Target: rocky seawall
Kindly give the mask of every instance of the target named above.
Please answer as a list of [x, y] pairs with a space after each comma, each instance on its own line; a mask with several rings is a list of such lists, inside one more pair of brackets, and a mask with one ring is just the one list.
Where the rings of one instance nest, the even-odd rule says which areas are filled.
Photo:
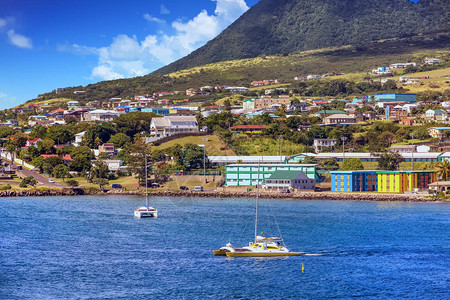
[[[306, 191], [286, 194], [270, 192], [271, 193], [261, 193], [259, 198], [286, 199], [319, 200], [365, 201], [383, 201], [406, 202], [446, 202], [450, 200], [444, 199], [432, 198], [426, 195], [408, 194], [388, 194], [366, 193], [349, 193], [319, 192]], [[68, 188], [60, 190], [37, 190], [14, 191], [15, 190], [0, 191], [0, 197], [18, 197], [51, 196], [65, 196], [88, 195], [144, 195], [145, 191], [141, 190], [106, 190], [104, 191], [86, 190], [79, 188], [73, 189]], [[206, 191], [202, 192], [184, 191], [150, 190], [150, 196], [181, 197], [193, 197], [238, 198], [252, 198], [256, 197], [256, 192], [238, 192], [216, 191]]]

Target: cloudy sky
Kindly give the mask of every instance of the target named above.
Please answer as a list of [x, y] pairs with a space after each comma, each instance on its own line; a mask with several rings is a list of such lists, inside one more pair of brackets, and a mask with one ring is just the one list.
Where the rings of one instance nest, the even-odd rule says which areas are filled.
[[0, 109], [9, 108], [59, 87], [84, 85], [104, 80], [133, 77], [146, 74], [188, 54], [213, 38], [259, 0], [130, 0], [126, 1], [90, 0], [63, 1], [58, 0], [0, 0]]

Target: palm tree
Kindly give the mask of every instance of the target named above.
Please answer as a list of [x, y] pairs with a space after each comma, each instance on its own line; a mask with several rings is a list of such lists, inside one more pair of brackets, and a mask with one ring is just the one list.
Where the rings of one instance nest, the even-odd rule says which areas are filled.
[[450, 161], [446, 160], [443, 160], [436, 165], [437, 170], [437, 174], [441, 179], [448, 180], [448, 179], [450, 176]]

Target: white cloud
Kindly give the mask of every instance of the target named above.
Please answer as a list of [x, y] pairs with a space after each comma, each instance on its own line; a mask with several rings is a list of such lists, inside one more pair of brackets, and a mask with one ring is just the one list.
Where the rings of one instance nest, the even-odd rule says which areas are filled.
[[164, 4], [161, 4], [160, 7], [160, 14], [166, 15], [171, 13], [170, 12], [167, 8], [166, 8]]
[[17, 105], [18, 103], [17, 99], [18, 98], [9, 96], [5, 93], [0, 92], [0, 109], [8, 109], [13, 107]]
[[152, 16], [148, 14], [145, 14], [143, 15], [144, 19], [145, 19], [150, 22], [155, 22], [159, 24], [166, 24], [166, 21], [162, 19], [155, 17]]
[[98, 55], [99, 53], [99, 49], [94, 47], [89, 47], [76, 44], [74, 44], [70, 45], [66, 43], [67, 44], [61, 44], [57, 46], [57, 50], [63, 52], [68, 52], [73, 54], [82, 55]]
[[7, 23], [6, 19], [0, 18], [0, 28], [4, 27], [8, 24]]
[[[98, 54], [98, 65], [92, 70], [91, 79], [107, 80], [144, 75], [162, 66], [172, 62], [188, 54], [216, 36], [248, 9], [245, 0], [210, 0], [216, 3], [216, 8], [213, 14], [208, 14], [207, 10], [202, 10], [199, 14], [189, 21], [176, 21], [171, 24], [174, 34], [161, 33], [146, 36], [144, 40], [138, 41], [137, 37], [121, 34], [115, 37], [110, 46], [99, 48], [94, 48], [76, 45], [69, 47], [59, 47], [59, 50], [80, 54]], [[146, 14], [142, 16], [147, 20], [161, 24], [164, 20]]]
[[13, 29], [12, 29], [7, 32], [7, 33], [10, 43], [18, 47], [23, 48], [32, 49], [33, 47], [31, 39], [24, 36], [15, 32]]

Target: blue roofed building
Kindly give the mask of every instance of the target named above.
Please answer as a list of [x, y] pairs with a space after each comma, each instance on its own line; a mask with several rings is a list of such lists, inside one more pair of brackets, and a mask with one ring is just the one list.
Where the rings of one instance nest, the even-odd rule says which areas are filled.
[[170, 112], [170, 109], [168, 108], [143, 108], [142, 107], [141, 112], [151, 113], [152, 112], [159, 115], [165, 116], [169, 116]]

